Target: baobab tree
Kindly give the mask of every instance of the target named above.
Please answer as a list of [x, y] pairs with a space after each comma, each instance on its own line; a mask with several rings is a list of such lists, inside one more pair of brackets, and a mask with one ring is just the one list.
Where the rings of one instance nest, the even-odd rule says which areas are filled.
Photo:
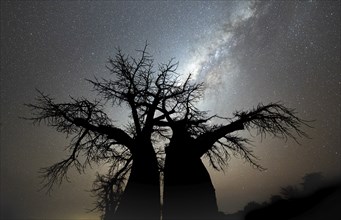
[[[206, 113], [198, 110], [195, 106], [204, 91], [204, 84], [192, 82], [190, 74], [183, 82], [176, 70], [178, 65], [172, 61], [161, 65], [155, 70], [152, 57], [146, 50], [147, 46], [140, 52], [141, 56], [137, 59], [124, 55], [119, 49], [114, 58], [109, 58], [108, 67], [110, 75], [109, 79], [98, 79], [88, 80], [97, 92], [102, 101], [79, 98], [71, 98], [70, 102], [58, 103], [48, 95], [40, 91], [35, 104], [27, 104], [33, 111], [33, 116], [28, 118], [35, 123], [44, 123], [72, 137], [69, 147], [70, 155], [65, 159], [41, 170], [45, 188], [50, 192], [55, 184], [59, 184], [68, 178], [67, 173], [70, 167], [74, 167], [81, 173], [92, 163], [103, 163], [110, 164], [108, 175], [98, 176], [94, 184], [93, 192], [98, 196], [96, 208], [104, 212], [104, 219], [160, 219], [161, 204], [160, 197], [160, 173], [163, 169], [162, 162], [158, 156], [163, 152], [157, 148], [166, 137], [170, 140], [166, 153], [166, 159], [164, 167], [164, 219], [199, 218], [209, 219], [217, 213], [217, 206], [214, 188], [209, 175], [201, 160], [201, 156], [206, 156], [215, 169], [222, 169], [226, 164], [231, 153], [236, 152], [258, 169], [262, 169], [252, 152], [246, 145], [249, 140], [235, 135], [234, 131], [256, 129], [261, 136], [268, 133], [282, 137], [296, 139], [292, 131], [302, 136], [307, 136], [300, 128], [305, 122], [296, 116], [293, 111], [280, 104], [261, 105], [251, 111], [235, 113], [233, 118], [221, 125], [210, 125], [214, 118], [223, 118], [216, 116], [208, 117]], [[131, 111], [126, 125], [116, 124], [105, 112], [106, 108], [124, 105]]]
[[[108, 202], [116, 204], [107, 206], [100, 202], [97, 207], [107, 209], [108, 216], [114, 215], [116, 219], [160, 219], [160, 175], [157, 154], [153, 145], [157, 141], [156, 136], [162, 132], [162, 128], [156, 126], [157, 122], [162, 120], [164, 116], [159, 111], [162, 101], [170, 99], [180, 99], [190, 92], [184, 83], [179, 80], [179, 75], [175, 73], [177, 66], [172, 60], [165, 64], [160, 64], [157, 70], [154, 69], [152, 56], [146, 51], [147, 45], [140, 52], [141, 56], [137, 59], [124, 55], [119, 48], [114, 58], [110, 58], [107, 67], [111, 75], [110, 79], [101, 79], [87, 80], [92, 84], [104, 103], [110, 103], [114, 106], [120, 106], [124, 104], [130, 109], [130, 120], [124, 128], [114, 123], [105, 112], [105, 104], [100, 101], [90, 101], [84, 98], [71, 98], [71, 101], [63, 103], [56, 103], [54, 99], [40, 91], [35, 104], [26, 104], [33, 110], [32, 117], [26, 118], [36, 123], [43, 122], [59, 131], [72, 137], [69, 147], [71, 153], [67, 158], [51, 166], [41, 170], [45, 188], [50, 192], [54, 185], [62, 183], [67, 178], [67, 172], [70, 167], [75, 167], [79, 172], [83, 172], [90, 163], [111, 163], [109, 177], [98, 178], [94, 190], [108, 198]], [[107, 187], [115, 186], [115, 190], [100, 191], [98, 187]], [[125, 179], [129, 173], [129, 179]], [[111, 197], [107, 192], [112, 193]]]
[[[235, 112], [233, 118], [223, 118], [215, 115], [207, 118], [207, 113], [199, 110], [195, 107], [195, 103], [201, 97], [202, 91], [202, 84], [198, 84], [197, 86], [193, 85], [192, 88], [197, 88], [180, 100], [164, 100], [161, 111], [162, 111], [167, 122], [159, 121], [160, 126], [167, 126], [171, 128], [172, 132], [169, 145], [166, 148], [166, 156], [164, 172], [164, 187], [163, 220], [188, 219], [219, 219], [215, 191], [210, 176], [201, 159], [203, 157], [207, 157], [211, 165], [217, 170], [223, 170], [231, 154], [235, 154], [239, 155], [255, 168], [261, 170], [265, 169], [258, 162], [249, 145], [250, 139], [237, 136], [236, 131], [243, 130], [256, 130], [256, 134], [263, 136], [270, 134], [276, 137], [285, 138], [291, 138], [297, 141], [297, 137], [307, 137], [307, 134], [302, 130], [302, 126], [307, 125], [307, 121], [303, 120], [296, 116], [295, 111], [286, 107], [279, 103], [271, 103], [267, 105], [260, 104], [255, 108], [248, 111], [243, 111]], [[224, 124], [216, 125], [212, 125], [213, 119], [221, 119], [226, 120]], [[174, 112], [175, 109], [183, 109], [172, 116], [168, 112]]]

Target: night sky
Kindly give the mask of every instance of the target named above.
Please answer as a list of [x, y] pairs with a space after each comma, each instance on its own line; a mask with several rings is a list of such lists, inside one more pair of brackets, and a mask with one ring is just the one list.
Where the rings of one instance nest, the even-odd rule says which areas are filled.
[[[105, 172], [105, 167], [97, 166], [81, 175], [70, 171], [70, 182], [56, 188], [49, 197], [40, 188], [38, 174], [39, 168], [48, 166], [66, 157], [67, 153], [64, 149], [69, 140], [62, 134], [44, 125], [34, 126], [29, 121], [21, 120], [20, 116], [30, 116], [30, 111], [23, 103], [32, 103], [37, 95], [36, 88], [56, 98], [56, 101], [68, 101], [70, 96], [94, 98], [96, 94], [89, 83], [83, 80], [110, 76], [105, 66], [108, 57], [114, 55], [116, 46], [128, 54], [135, 55], [135, 49], [142, 49], [146, 41], [151, 45], [147, 48], [154, 57], [156, 63], [167, 62], [172, 58], [179, 61], [178, 73], [185, 74], [191, 72], [198, 82], [205, 81], [207, 88], [204, 98], [199, 104], [200, 109], [228, 117], [236, 110], [247, 110], [261, 102], [265, 103], [281, 101], [288, 107], [296, 109], [300, 117], [315, 121], [310, 124], [315, 128], [304, 129], [312, 139], [300, 139], [301, 146], [294, 142], [274, 139], [269, 136], [264, 141], [252, 137], [255, 153], [260, 159], [260, 164], [268, 169], [262, 172], [252, 168], [241, 159], [232, 158], [224, 173], [214, 171], [208, 166], [216, 191], [219, 209], [228, 214], [242, 209], [249, 201], [263, 202], [280, 191], [280, 187], [299, 184], [306, 173], [321, 172], [326, 179], [332, 179], [341, 173], [340, 124], [340, 1], [264, 1], [255, 3], [250, 1], [169, 1], [165, 2], [147, 1], [9, 1], [1, 1], [1, 199], [1, 217], [20, 219], [34, 218], [39, 219], [99, 219], [99, 213], [87, 213], [94, 201], [89, 192], [96, 171]], [[127, 120], [124, 108], [110, 109], [106, 112], [123, 127]]]

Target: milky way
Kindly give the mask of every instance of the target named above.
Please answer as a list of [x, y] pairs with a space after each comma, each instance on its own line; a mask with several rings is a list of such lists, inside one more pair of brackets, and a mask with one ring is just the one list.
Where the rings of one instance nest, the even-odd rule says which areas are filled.
[[222, 25], [217, 27], [205, 36], [193, 51], [193, 54], [188, 62], [189, 64], [185, 72], [192, 72], [194, 78], [202, 80], [211, 85], [219, 82], [219, 76], [226, 75], [230, 78], [233, 78], [233, 73], [237, 71], [233, 58], [232, 50], [240, 44], [238, 37], [235, 32], [246, 22], [253, 17], [255, 10], [253, 7], [255, 3], [247, 2], [242, 2], [239, 6], [239, 4], [233, 7], [231, 14]]
[[[147, 1], [1, 1], [1, 197], [1, 217], [5, 219], [58, 219], [99, 218], [99, 213], [87, 213], [86, 209], [92, 208], [93, 199], [88, 192], [97, 171], [105, 171], [105, 167], [96, 167], [79, 176], [74, 170], [69, 171], [71, 183], [66, 183], [54, 190], [50, 198], [39, 190], [38, 170], [66, 157], [68, 152], [63, 150], [70, 140], [54, 130], [43, 125], [34, 126], [18, 117], [31, 114], [23, 104], [33, 102], [38, 88], [60, 101], [67, 101], [69, 96], [95, 98], [96, 94], [91, 91], [91, 86], [83, 79], [97, 77], [109, 77], [105, 65], [108, 57], [113, 56], [116, 46], [133, 56], [148, 40], [150, 53], [155, 56], [155, 62], [166, 62], [172, 58], [179, 62], [179, 73], [186, 77], [189, 72], [197, 82], [205, 81], [207, 90], [199, 106], [210, 113], [228, 117], [236, 110], [246, 110], [261, 102], [265, 103], [280, 101], [289, 107], [295, 108], [301, 117], [314, 121], [311, 129], [306, 130], [312, 139], [301, 140], [301, 146], [294, 142], [267, 138], [262, 141], [254, 138], [253, 147], [263, 166], [269, 169], [265, 172], [256, 171], [239, 158], [231, 159], [225, 173], [216, 173], [208, 166], [216, 191], [220, 210], [227, 213], [239, 211], [250, 201], [264, 202], [272, 195], [279, 193], [280, 187], [291, 184], [299, 184], [306, 173], [322, 172], [327, 180], [341, 174], [340, 151], [340, 1]], [[123, 128], [127, 122], [124, 108], [111, 108], [106, 111]]]

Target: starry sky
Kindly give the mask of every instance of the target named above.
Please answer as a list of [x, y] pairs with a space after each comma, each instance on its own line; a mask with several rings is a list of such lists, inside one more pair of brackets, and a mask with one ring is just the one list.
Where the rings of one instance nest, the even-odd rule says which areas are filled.
[[[232, 158], [225, 172], [215, 172], [207, 165], [216, 190], [219, 209], [227, 214], [241, 210], [249, 201], [264, 202], [272, 195], [277, 194], [282, 186], [299, 184], [306, 173], [321, 172], [326, 179], [336, 178], [341, 173], [340, 124], [340, 1], [161, 1], [1, 1], [1, 73], [0, 77], [1, 107], [1, 217], [8, 219], [99, 219], [99, 213], [87, 213], [94, 201], [89, 192], [96, 171], [105, 171], [105, 167], [97, 166], [81, 175], [70, 172], [71, 183], [66, 183], [56, 188], [50, 197], [40, 190], [38, 170], [66, 157], [64, 149], [69, 140], [65, 136], [44, 125], [36, 126], [18, 117], [31, 115], [24, 103], [32, 103], [37, 95], [36, 88], [56, 98], [56, 101], [67, 101], [69, 96], [93, 98], [97, 95], [84, 79], [96, 77], [108, 77], [108, 72], [105, 66], [108, 57], [114, 55], [116, 46], [134, 56], [148, 40], [150, 53], [154, 55], [155, 63], [166, 62], [173, 58], [179, 62], [178, 72], [185, 75], [191, 72], [198, 82], [205, 81], [207, 89], [202, 101], [198, 104], [200, 109], [228, 117], [236, 110], [246, 110], [260, 103], [281, 101], [288, 107], [296, 109], [300, 117], [315, 121], [311, 124], [314, 128], [304, 129], [312, 139], [302, 139], [299, 145], [294, 142], [268, 138], [262, 141], [252, 136], [254, 153], [260, 158], [260, 164], [268, 169], [262, 172], [252, 168], [239, 158]], [[127, 122], [124, 108], [111, 108], [106, 111], [112, 118], [123, 125]]]

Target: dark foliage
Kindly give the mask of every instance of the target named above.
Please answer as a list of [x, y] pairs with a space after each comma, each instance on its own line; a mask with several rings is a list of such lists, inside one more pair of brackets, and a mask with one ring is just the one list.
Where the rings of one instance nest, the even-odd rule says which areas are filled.
[[261, 204], [255, 203], [251, 208], [247, 209], [247, 207], [244, 208], [245, 220], [260, 219], [277, 219], [281, 220], [294, 219], [300, 220], [311, 219], [315, 220], [330, 219], [339, 219], [341, 216], [340, 207], [341, 209], [341, 186], [340, 181], [335, 181], [331, 183], [328, 183], [323, 180], [321, 173], [311, 173], [304, 176], [301, 189], [294, 186], [287, 186], [282, 188], [281, 195], [272, 196], [269, 203], [265, 203]]
[[[326, 219], [335, 220], [341, 218], [340, 207], [340, 191], [341, 187], [339, 186], [332, 186], [320, 189], [311, 194], [307, 195], [303, 197], [297, 197], [285, 199], [279, 199], [264, 207], [250, 212], [246, 215], [245, 220], [262, 219], [271, 219], [286, 220], [295, 218], [300, 219], [306, 219], [319, 220]], [[335, 194], [338, 200], [337, 203], [331, 202], [332, 200], [328, 199]], [[312, 215], [306, 214], [309, 212], [315, 212], [319, 215]], [[323, 204], [323, 209], [320, 208], [321, 204]]]

